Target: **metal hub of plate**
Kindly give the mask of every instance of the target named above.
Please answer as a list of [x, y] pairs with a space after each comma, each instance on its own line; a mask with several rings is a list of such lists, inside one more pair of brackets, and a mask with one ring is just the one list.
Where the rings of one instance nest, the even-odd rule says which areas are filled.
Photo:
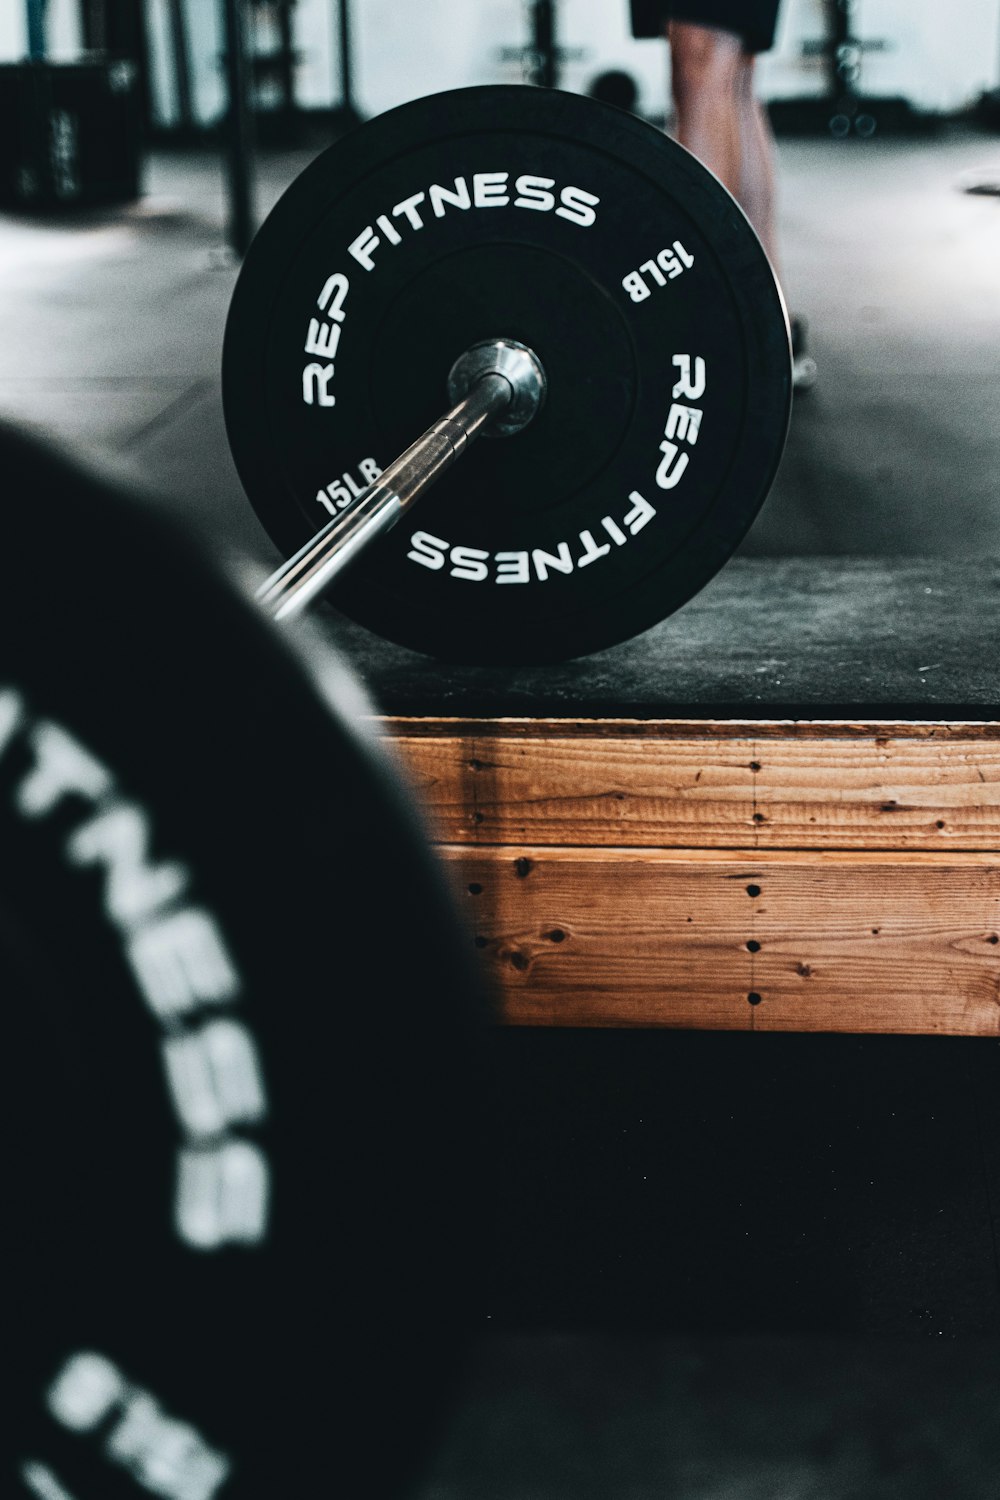
[[484, 429], [483, 436], [510, 436], [522, 431], [539, 412], [544, 402], [547, 382], [544, 371], [536, 355], [526, 346], [515, 341], [502, 339], [488, 339], [475, 345], [457, 360], [449, 372], [447, 386], [449, 403], [456, 404], [467, 396], [477, 381], [488, 375], [496, 374], [506, 378], [512, 393], [510, 405]]
[[652, 625], [690, 598], [729, 558], [766, 496], [782, 450], [792, 396], [788, 331], [782, 299], [765, 254], [740, 209], [710, 173], [657, 129], [595, 100], [537, 89], [473, 88], [415, 101], [366, 125], [319, 157], [282, 198], [251, 248], [234, 295], [224, 346], [224, 401], [231, 446], [248, 495], [280, 548], [291, 555], [443, 412], [452, 363], [473, 345], [501, 335], [535, 351], [548, 381], [544, 406], [525, 429], [504, 442], [479, 443], [337, 584], [331, 603], [397, 642], [448, 658], [488, 663], [554, 660], [606, 647]]

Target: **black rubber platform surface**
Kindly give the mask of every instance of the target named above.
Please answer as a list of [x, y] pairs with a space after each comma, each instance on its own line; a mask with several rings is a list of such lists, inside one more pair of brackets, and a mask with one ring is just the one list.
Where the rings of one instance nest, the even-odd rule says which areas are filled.
[[1000, 1042], [984, 1038], [907, 1037], [559, 1030], [504, 1028], [494, 1035], [499, 1155], [494, 1193], [494, 1258], [484, 1282], [483, 1311], [485, 1329], [687, 1335], [903, 1336], [920, 1341], [1000, 1335], [997, 1228], [1000, 1211]]
[[880, 1500], [996, 1500], [1000, 1442], [996, 1411], [1000, 1353], [994, 1341], [979, 1340], [921, 1345], [850, 1340], [547, 1338], [523, 1336], [491, 1341], [482, 1351], [447, 1445], [414, 1500], [610, 1500]]
[[900, 559], [737, 557], [686, 607], [643, 635], [610, 650], [554, 666], [518, 668], [456, 666], [390, 644], [330, 612], [322, 612], [323, 626], [357, 667], [382, 713], [410, 716], [519, 716], [568, 718], [745, 717], [954, 718], [993, 719], [1000, 691], [1000, 565], [985, 561]]

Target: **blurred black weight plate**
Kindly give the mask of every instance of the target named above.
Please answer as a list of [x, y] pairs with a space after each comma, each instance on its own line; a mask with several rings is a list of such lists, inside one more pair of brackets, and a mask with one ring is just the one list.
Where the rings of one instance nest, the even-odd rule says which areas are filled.
[[155, 514], [9, 432], [0, 431], [8, 555], [19, 560], [0, 595], [0, 970], [5, 1016], [5, 1336], [11, 1388], [2, 1443], [5, 1493], [203, 1500], [307, 1494], [393, 1495], [412, 1465], [449, 1377], [477, 1280], [480, 1251], [476, 1191], [481, 1171], [474, 993], [440, 879], [390, 768], [347, 719], [365, 703], [340, 664], [307, 635], [289, 642]]
[[687, 600], [727, 560], [767, 494], [785, 438], [791, 392], [787, 320], [764, 250], [734, 200], [696, 160], [652, 126], [592, 99], [538, 89], [492, 86], [419, 99], [369, 123], [324, 152], [285, 193], [252, 245], [235, 291], [226, 330], [222, 383], [231, 446], [247, 493], [278, 546], [289, 555], [313, 533], [446, 408], [446, 375], [454, 359], [478, 339], [509, 336], [533, 347], [549, 374], [547, 404], [529, 428], [512, 439], [480, 441], [338, 584], [332, 602], [362, 623], [404, 644], [448, 658], [489, 663], [557, 659], [605, 647], [648, 627]]

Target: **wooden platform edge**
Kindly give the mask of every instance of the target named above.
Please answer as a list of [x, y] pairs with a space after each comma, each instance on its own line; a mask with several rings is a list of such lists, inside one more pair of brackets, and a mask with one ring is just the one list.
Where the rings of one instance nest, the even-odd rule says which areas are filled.
[[439, 848], [499, 1001], [501, 1020], [508, 1024], [1000, 1036], [1000, 856], [816, 852], [515, 848], [472, 849], [448, 844]]
[[1000, 1036], [1000, 725], [985, 721], [473, 720], [380, 719], [377, 731], [392, 740], [425, 809], [507, 1024]]
[[1000, 723], [693, 720], [611, 721], [379, 719], [379, 732], [391, 739], [441, 841], [481, 846], [529, 840], [560, 847], [594, 846], [908, 849], [987, 851], [1000, 847]]

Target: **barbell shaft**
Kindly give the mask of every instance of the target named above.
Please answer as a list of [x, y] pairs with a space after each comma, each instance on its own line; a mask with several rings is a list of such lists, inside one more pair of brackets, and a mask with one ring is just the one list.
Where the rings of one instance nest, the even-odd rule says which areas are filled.
[[300, 614], [375, 538], [389, 530], [416, 499], [447, 470], [492, 420], [502, 414], [514, 400], [514, 387], [504, 375], [491, 372], [478, 377], [468, 394], [397, 458], [345, 513], [335, 517], [268, 579], [257, 592], [258, 599], [278, 620]]

